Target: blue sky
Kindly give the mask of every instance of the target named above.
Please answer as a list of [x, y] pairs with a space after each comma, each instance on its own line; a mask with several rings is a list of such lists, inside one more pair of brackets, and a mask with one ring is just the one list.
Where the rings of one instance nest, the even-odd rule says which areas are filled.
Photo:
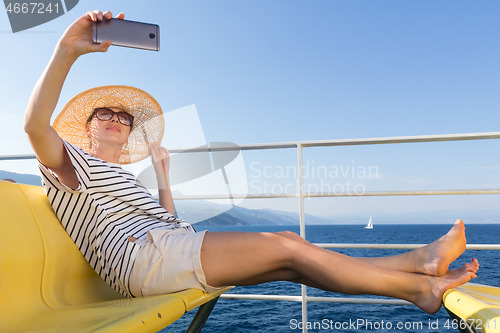
[[[69, 75], [60, 98], [59, 109], [75, 94], [93, 86], [108, 84], [130, 84], [146, 90], [158, 99], [165, 112], [195, 104], [206, 141], [228, 141], [238, 144], [311, 140], [499, 131], [500, 45], [499, 3], [495, 1], [352, 1], [323, 0], [221, 1], [163, 1], [137, 2], [80, 0], [79, 4], [67, 14], [43, 25], [15, 34], [11, 32], [6, 12], [0, 12], [0, 25], [2, 76], [0, 94], [3, 105], [0, 111], [5, 127], [0, 134], [0, 154], [26, 154], [32, 152], [22, 130], [22, 116], [32, 88], [44, 68], [61, 33], [77, 17], [89, 9], [108, 9], [115, 13], [124, 11], [127, 19], [156, 23], [161, 26], [161, 52], [152, 52], [113, 47], [105, 54], [90, 54], [79, 59]], [[311, 165], [345, 167], [378, 167], [378, 177], [360, 180], [367, 190], [410, 189], [500, 188], [499, 140], [485, 142], [463, 142], [396, 146], [313, 149], [304, 153]], [[447, 209], [494, 209], [498, 196], [487, 198], [472, 197], [450, 198], [415, 198], [314, 200], [307, 205], [311, 213], [335, 215], [324, 206], [333, 207], [338, 214], [349, 214], [358, 210], [362, 216], [396, 206], [409, 215], [412, 211]], [[295, 151], [244, 154], [248, 175], [255, 178], [266, 166], [275, 170], [295, 161]], [[277, 200], [269, 206], [293, 210], [296, 204]], [[274, 179], [279, 183], [289, 179]]]

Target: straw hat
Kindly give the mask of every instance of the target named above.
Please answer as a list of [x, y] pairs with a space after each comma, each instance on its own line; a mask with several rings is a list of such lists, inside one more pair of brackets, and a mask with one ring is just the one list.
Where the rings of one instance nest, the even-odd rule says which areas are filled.
[[121, 164], [127, 164], [140, 161], [149, 156], [149, 143], [160, 144], [164, 130], [164, 122], [160, 105], [153, 97], [144, 91], [134, 87], [119, 85], [112, 85], [92, 88], [77, 95], [66, 104], [53, 123], [53, 127], [64, 140], [89, 152], [91, 147], [89, 138], [86, 131], [86, 122], [96, 107], [117, 107], [134, 116], [134, 121], [128, 142], [123, 147], [119, 162]]

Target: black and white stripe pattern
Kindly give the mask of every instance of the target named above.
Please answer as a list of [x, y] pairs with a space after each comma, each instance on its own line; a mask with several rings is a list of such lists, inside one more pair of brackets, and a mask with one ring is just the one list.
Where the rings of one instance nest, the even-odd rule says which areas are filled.
[[192, 228], [189, 223], [176, 218], [158, 204], [144, 186], [138, 182], [134, 175], [118, 166], [103, 161], [68, 143], [64, 142], [67, 151], [70, 157], [78, 177], [79, 183], [78, 189], [71, 189], [59, 182], [56, 175], [40, 163], [43, 184], [50, 202], [61, 223], [92, 267], [112, 288], [126, 296], [131, 296], [129, 289], [128, 282], [133, 263], [140, 246], [128, 241], [128, 237], [144, 238], [148, 230], [160, 228], [176, 228], [181, 227]]

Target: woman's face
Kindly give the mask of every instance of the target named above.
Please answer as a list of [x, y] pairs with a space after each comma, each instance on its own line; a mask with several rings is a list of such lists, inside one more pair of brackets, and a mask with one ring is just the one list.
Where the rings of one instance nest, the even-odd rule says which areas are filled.
[[[109, 143], [110, 144], [123, 146], [128, 141], [128, 137], [131, 131], [133, 118], [133, 116], [129, 122], [126, 118], [128, 114], [124, 113], [121, 109], [112, 107], [110, 108], [104, 108], [96, 110], [93, 117], [87, 125], [87, 132], [91, 139], [92, 145]], [[130, 126], [126, 125], [130, 122]]]

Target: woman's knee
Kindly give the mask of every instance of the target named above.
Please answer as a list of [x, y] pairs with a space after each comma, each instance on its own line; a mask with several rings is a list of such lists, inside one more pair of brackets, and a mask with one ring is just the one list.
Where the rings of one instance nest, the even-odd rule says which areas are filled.
[[278, 252], [280, 253], [285, 266], [284, 268], [290, 269], [294, 267], [293, 263], [298, 257], [303, 250], [304, 246], [307, 242], [301, 237], [297, 234], [293, 232], [289, 231], [283, 231], [281, 232], [273, 233], [272, 235], [275, 239], [273, 240], [274, 244], [278, 244], [279, 250]]
[[281, 232], [277, 232], [276, 234], [280, 236], [291, 240], [300, 243], [307, 243], [307, 241], [299, 235], [297, 233], [290, 231], [283, 231]]

